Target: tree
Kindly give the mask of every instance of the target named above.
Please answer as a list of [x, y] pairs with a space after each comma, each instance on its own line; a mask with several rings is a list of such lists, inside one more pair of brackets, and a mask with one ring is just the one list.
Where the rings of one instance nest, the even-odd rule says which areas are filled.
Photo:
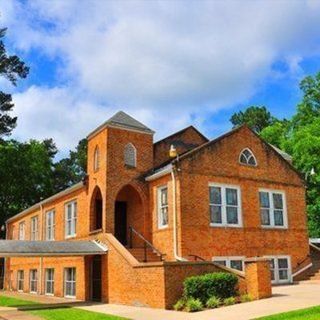
[[9, 141], [3, 141], [0, 145], [0, 226], [7, 219], [30, 206], [51, 195], [54, 193], [53, 182], [53, 159], [54, 153], [52, 152], [54, 145], [49, 139], [41, 142], [33, 140], [23, 143], [13, 140]]
[[87, 139], [82, 139], [78, 144], [75, 151], [69, 151], [69, 157], [62, 159], [54, 165], [54, 188], [56, 192], [63, 190], [68, 187], [76, 183], [81, 181], [86, 175], [87, 163]]
[[[29, 69], [16, 55], [8, 55], [4, 44], [3, 39], [6, 33], [7, 28], [2, 28], [0, 31], [0, 76], [4, 77], [10, 81], [14, 85], [16, 85], [18, 78], [24, 78], [28, 75]], [[0, 138], [3, 136], [9, 135], [16, 125], [17, 119], [18, 118], [10, 116], [10, 112], [12, 111], [14, 104], [13, 104], [11, 95], [0, 91]]]
[[271, 115], [271, 113], [267, 110], [265, 106], [252, 106], [247, 108], [244, 112], [242, 111], [233, 114], [230, 120], [233, 125], [233, 129], [234, 128], [241, 125], [246, 124], [252, 129], [256, 132], [259, 133], [265, 128], [273, 124], [277, 119]]

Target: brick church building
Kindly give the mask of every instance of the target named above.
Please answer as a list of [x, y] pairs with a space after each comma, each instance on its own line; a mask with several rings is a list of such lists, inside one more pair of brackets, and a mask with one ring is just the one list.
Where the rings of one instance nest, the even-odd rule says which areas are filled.
[[[290, 283], [310, 262], [306, 219], [305, 182], [291, 164], [289, 156], [265, 142], [246, 126], [239, 127], [211, 141], [192, 126], [186, 128], [154, 143], [153, 138], [154, 132], [124, 112], [119, 112], [88, 135], [88, 152], [87, 177], [81, 182], [23, 211], [7, 221], [7, 240], [0, 241], [0, 255], [5, 257], [5, 289], [74, 298], [160, 307], [170, 307], [181, 294], [181, 284], [184, 278], [189, 275], [222, 270], [235, 273], [239, 277], [241, 290], [248, 291], [253, 284], [265, 297], [262, 278], [270, 276], [273, 284]], [[259, 277], [249, 281], [250, 273], [256, 272]], [[256, 263], [255, 270], [249, 266]]]

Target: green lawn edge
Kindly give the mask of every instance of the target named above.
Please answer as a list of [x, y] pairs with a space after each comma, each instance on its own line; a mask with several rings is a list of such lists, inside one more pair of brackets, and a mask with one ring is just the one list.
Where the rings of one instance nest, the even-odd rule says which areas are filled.
[[68, 306], [46, 305], [38, 302], [27, 300], [20, 299], [3, 295], [0, 295], [0, 306], [4, 307], [8, 307], [17, 308], [27, 313], [35, 315], [46, 320], [111, 320], [129, 320], [129, 319], [117, 316], [75, 308]]
[[320, 318], [320, 306], [317, 306], [308, 308], [302, 309], [300, 309], [295, 311], [291, 311], [263, 317], [254, 319], [255, 320], [319, 320]]

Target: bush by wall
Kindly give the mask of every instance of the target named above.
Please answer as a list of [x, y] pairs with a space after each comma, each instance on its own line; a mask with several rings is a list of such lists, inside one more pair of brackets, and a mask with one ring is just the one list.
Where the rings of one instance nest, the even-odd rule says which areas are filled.
[[224, 273], [214, 273], [206, 274], [198, 276], [193, 276], [185, 279], [184, 284], [184, 297], [198, 299], [205, 305], [208, 299], [214, 296], [215, 297], [222, 299], [228, 298], [236, 295], [238, 280], [237, 276], [233, 274], [229, 273]]

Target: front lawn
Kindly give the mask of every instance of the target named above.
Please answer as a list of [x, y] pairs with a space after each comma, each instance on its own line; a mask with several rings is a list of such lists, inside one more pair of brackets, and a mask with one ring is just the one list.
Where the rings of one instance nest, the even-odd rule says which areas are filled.
[[43, 309], [31, 311], [29, 312], [40, 317], [47, 320], [84, 320], [125, 320], [125, 318], [93, 312], [74, 308], [66, 308], [60, 307], [62, 308], [48, 309]]
[[18, 299], [10, 297], [0, 295], [0, 306], [7, 307], [18, 307], [34, 305], [39, 304], [33, 301], [30, 301]]
[[112, 320], [129, 320], [124, 318], [100, 313], [83, 310], [70, 307], [63, 306], [59, 307], [55, 306], [45, 305], [33, 301], [23, 300], [11, 297], [0, 295], [0, 306], [7, 307], [14, 307], [18, 308], [22, 311], [36, 315], [43, 319], [48, 320]]
[[265, 317], [259, 318], [257, 320], [308, 320], [319, 320], [320, 318], [320, 306], [316, 306], [318, 307], [313, 307], [305, 309], [283, 313]]

